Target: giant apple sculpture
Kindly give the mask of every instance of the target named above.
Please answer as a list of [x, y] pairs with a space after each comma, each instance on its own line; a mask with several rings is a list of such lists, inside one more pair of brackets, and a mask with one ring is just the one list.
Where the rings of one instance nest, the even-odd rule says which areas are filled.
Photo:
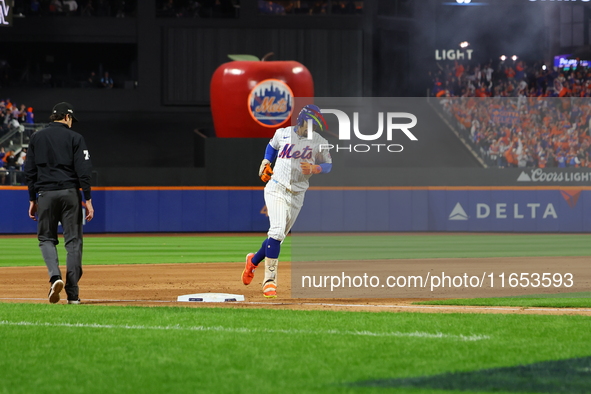
[[267, 55], [260, 61], [256, 57], [248, 55], [228, 55], [233, 61], [225, 63], [218, 67], [212, 76], [210, 90], [211, 109], [213, 118], [216, 136], [222, 138], [271, 138], [277, 128], [290, 126], [292, 114], [298, 110], [294, 101], [295, 97], [310, 98], [314, 96], [314, 86], [312, 77], [308, 69], [300, 63], [295, 61], [265, 61], [272, 53]]

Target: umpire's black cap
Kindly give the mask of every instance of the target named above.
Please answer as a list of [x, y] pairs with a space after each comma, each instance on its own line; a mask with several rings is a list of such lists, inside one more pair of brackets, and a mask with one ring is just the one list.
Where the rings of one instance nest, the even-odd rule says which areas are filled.
[[53, 107], [52, 114], [65, 115], [70, 115], [75, 123], [79, 120], [75, 117], [74, 112], [74, 107], [70, 104], [66, 102], [62, 102], [57, 104]]

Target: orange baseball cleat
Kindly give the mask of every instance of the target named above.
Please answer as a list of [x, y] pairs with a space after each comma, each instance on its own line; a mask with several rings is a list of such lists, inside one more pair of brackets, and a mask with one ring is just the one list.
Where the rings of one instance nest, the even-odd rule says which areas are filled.
[[254, 253], [250, 253], [246, 255], [246, 260], [245, 269], [243, 270], [242, 277], [242, 281], [244, 285], [249, 285], [252, 281], [254, 277], [254, 273], [257, 266], [252, 263], [252, 258], [253, 258], [255, 254]]
[[269, 281], [264, 285], [263, 290], [263, 295], [267, 298], [275, 298], [277, 297], [276, 288], [276, 284], [273, 282]]

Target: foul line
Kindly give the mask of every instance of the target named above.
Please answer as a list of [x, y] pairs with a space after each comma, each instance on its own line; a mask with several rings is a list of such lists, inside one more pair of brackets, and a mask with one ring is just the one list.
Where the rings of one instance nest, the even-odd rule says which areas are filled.
[[569, 308], [554, 308], [517, 307], [489, 307], [453, 305], [410, 305], [366, 304], [348, 304], [326, 303], [297, 303], [265, 302], [245, 302], [249, 304], [264, 305], [291, 305], [314, 306], [345, 307], [352, 307], [383, 308], [432, 309], [439, 309], [462, 310], [470, 309], [475, 311], [482, 310], [522, 311], [558, 311], [581, 312], [591, 312], [591, 309]]
[[26, 321], [14, 322], [1, 320], [0, 325], [11, 326], [57, 327], [80, 328], [118, 329], [131, 330], [159, 330], [166, 331], [170, 330], [181, 331], [205, 331], [239, 333], [266, 333], [324, 335], [362, 336], [377, 337], [411, 337], [433, 339], [449, 339], [465, 341], [477, 341], [491, 338], [486, 335], [466, 335], [446, 334], [439, 332], [435, 333], [419, 332], [386, 332], [356, 331], [322, 330], [274, 329], [263, 329], [240, 327], [235, 328], [231, 327], [215, 326], [192, 326], [186, 327], [178, 325], [168, 326], [119, 325], [100, 324], [90, 323], [65, 323], [31, 322]]
[[[84, 299], [84, 301], [93, 302], [134, 302], [157, 303], [175, 303], [178, 301], [174, 300], [130, 300], [120, 299], [116, 300], [112, 299]], [[23, 298], [9, 297], [1, 298], [0, 296], [0, 300], [12, 300], [43, 301], [43, 300], [47, 301], [47, 298]]]

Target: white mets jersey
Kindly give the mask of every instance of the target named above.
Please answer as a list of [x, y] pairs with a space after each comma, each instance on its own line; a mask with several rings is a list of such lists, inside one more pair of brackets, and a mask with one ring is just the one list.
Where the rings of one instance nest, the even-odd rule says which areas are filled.
[[313, 138], [308, 140], [307, 135], [301, 136], [297, 135], [295, 131], [295, 127], [285, 127], [277, 130], [269, 143], [274, 149], [278, 150], [278, 155], [273, 170], [272, 180], [274, 180], [293, 192], [301, 192], [306, 190], [309, 186], [309, 179], [312, 175], [303, 175], [300, 165], [303, 161], [315, 165], [333, 162], [329, 152], [327, 140], [315, 132], [312, 133]]

